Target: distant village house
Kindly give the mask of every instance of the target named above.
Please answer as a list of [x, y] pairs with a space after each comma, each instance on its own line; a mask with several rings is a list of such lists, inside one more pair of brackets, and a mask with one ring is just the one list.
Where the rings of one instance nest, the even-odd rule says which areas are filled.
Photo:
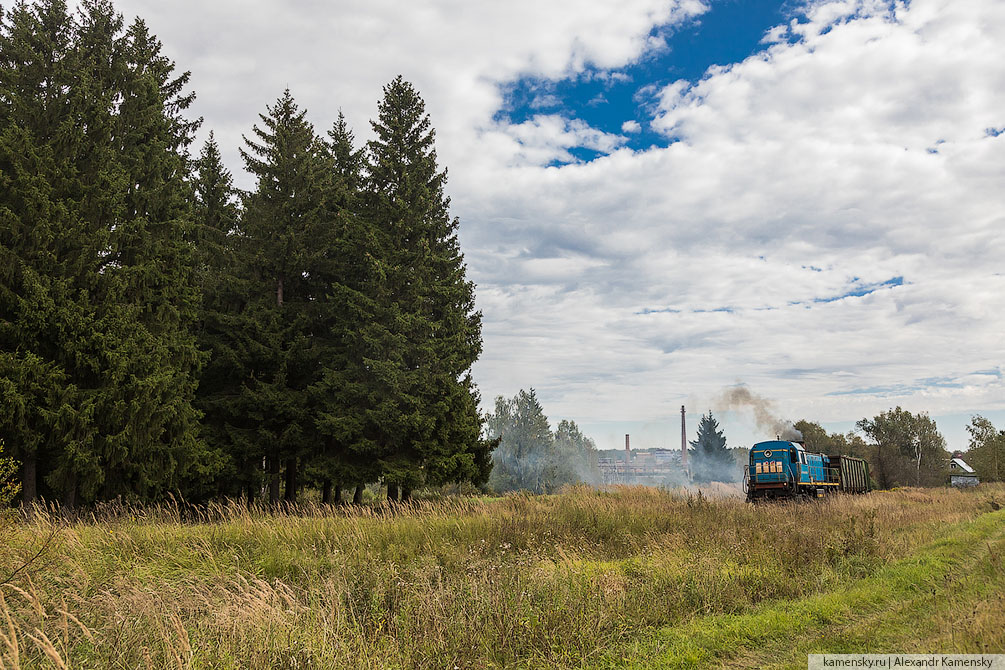
[[972, 487], [979, 485], [979, 480], [975, 471], [962, 459], [963, 453], [958, 451], [953, 453], [950, 463], [950, 485], [957, 487]]

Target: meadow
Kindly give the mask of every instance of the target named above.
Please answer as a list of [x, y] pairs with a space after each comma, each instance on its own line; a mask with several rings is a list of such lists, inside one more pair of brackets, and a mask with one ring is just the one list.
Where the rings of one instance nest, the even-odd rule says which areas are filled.
[[[174, 669], [437, 668], [805, 667], [807, 652], [1005, 652], [1005, 485], [982, 485], [978, 490], [904, 489], [797, 504], [750, 505], [739, 499], [635, 487], [601, 491], [577, 487], [553, 496], [453, 497], [398, 506], [333, 507], [309, 505], [278, 511], [226, 503], [200, 508], [174, 504], [152, 507], [104, 506], [71, 521], [54, 511], [37, 509], [30, 519], [7, 522], [0, 558], [0, 668], [170, 668]], [[45, 544], [43, 552], [23, 570], [11, 575]]]

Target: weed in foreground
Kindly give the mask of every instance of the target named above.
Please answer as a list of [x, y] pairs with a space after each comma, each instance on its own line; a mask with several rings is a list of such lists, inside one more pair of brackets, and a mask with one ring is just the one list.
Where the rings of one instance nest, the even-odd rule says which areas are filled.
[[[988, 512], [988, 495], [1002, 496], [1002, 487], [983, 493], [911, 489], [832, 499], [816, 504], [749, 505], [742, 501], [639, 488], [600, 491], [577, 487], [557, 496], [508, 496], [500, 500], [453, 499], [402, 506], [351, 509], [312, 505], [277, 511], [231, 504], [196, 508], [175, 503], [158, 507], [107, 506], [60, 528], [55, 560], [7, 585], [0, 603], [0, 668], [73, 667], [237, 668], [582, 666], [652, 631], [712, 615], [743, 614], [765, 603], [803, 598], [845, 587], [933, 540], [945, 527]], [[25, 538], [47, 532], [63, 517], [40, 510], [16, 529]], [[1001, 623], [987, 613], [974, 626]]]

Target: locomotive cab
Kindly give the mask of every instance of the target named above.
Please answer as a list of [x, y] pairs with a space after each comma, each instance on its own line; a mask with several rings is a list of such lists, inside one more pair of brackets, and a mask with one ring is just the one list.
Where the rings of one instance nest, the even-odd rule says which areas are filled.
[[801, 448], [797, 444], [785, 441], [772, 441], [755, 444], [751, 449], [747, 475], [748, 497], [778, 497], [791, 495], [793, 484], [797, 480], [795, 468], [801, 464]]

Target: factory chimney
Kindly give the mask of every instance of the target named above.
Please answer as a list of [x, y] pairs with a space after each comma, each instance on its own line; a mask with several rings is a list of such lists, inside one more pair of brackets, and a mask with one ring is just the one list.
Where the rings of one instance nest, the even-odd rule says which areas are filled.
[[686, 413], [685, 406], [682, 404], [681, 411], [681, 460], [682, 468], [685, 473], [687, 472], [687, 452], [686, 429]]
[[625, 434], [625, 439], [626, 464], [626, 468], [629, 465], [631, 456], [630, 451], [630, 438], [629, 434]]

